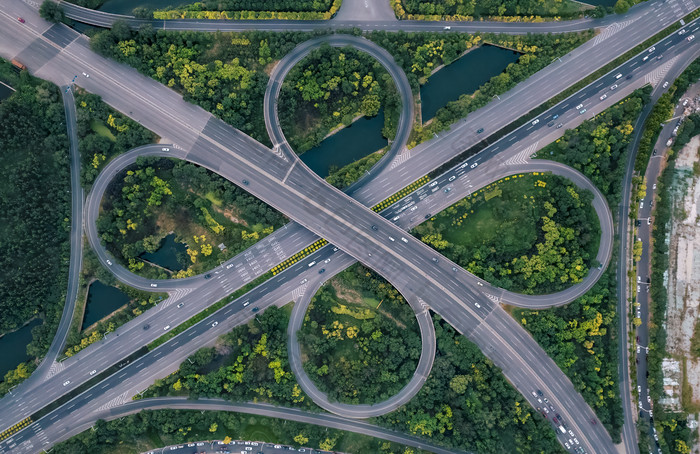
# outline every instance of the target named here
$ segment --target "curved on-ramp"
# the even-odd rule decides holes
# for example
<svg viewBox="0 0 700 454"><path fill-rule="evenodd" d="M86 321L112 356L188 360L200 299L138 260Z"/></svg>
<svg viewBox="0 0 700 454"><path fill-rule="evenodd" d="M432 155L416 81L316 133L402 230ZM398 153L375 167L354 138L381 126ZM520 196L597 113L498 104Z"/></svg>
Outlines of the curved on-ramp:
<svg viewBox="0 0 700 454"><path fill-rule="evenodd" d="M143 410L151 410L172 409L210 411L228 411L288 420L357 433L411 446L420 449L431 451L437 454L466 454L464 451L444 448L430 443L416 437L365 422L343 418L332 414L324 413L314 413L304 410L261 403L235 403L220 399L203 398L196 400L191 400L184 397L159 397L132 401L110 409L103 410L71 428L69 433L62 435L63 440L75 435L91 427L97 419L112 420L137 413Z"/></svg>
<svg viewBox="0 0 700 454"><path fill-rule="evenodd" d="M414 106L410 84L405 74L395 61L392 55L384 48L365 38L346 34L338 34L319 37L301 43L277 63L271 74L265 91L264 106L265 126L275 148L279 148L289 159L297 159L296 153L291 148L285 137L280 125L277 107L279 94L284 80L291 69L299 62L310 53L325 44L335 47L343 47L350 46L359 51L364 52L375 58L387 71L391 76L402 103L396 135L393 140L389 151L373 166L371 170L344 191L350 195L354 188L361 186L368 179L372 178L383 170L406 145L411 131L414 115Z"/></svg>
<svg viewBox="0 0 700 454"><path fill-rule="evenodd" d="M415 313L418 322L422 343L421 355L414 374L407 384L396 394L385 401L373 404L349 404L338 402L331 402L326 394L317 387L306 373L303 367L297 333L301 327L311 299L325 281L320 279L315 281L295 304L292 310L288 327L288 353L290 365L302 390L318 405L328 411L337 415L349 418L365 418L379 416L394 411L406 403L418 393L429 376L435 358L436 344L436 338L433 323L428 310L420 305L417 300L406 298ZM326 276L326 280L333 276Z"/></svg>

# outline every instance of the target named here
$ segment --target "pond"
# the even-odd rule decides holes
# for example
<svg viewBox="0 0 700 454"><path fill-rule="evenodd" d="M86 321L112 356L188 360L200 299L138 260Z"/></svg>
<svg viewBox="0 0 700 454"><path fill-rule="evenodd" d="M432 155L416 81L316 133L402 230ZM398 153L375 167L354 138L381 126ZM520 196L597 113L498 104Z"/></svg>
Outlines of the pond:
<svg viewBox="0 0 700 454"><path fill-rule="evenodd" d="M435 116L437 111L451 101L457 100L463 94L473 93L480 86L495 76L503 72L508 65L516 61L521 55L517 52L490 45L484 45L470 51L457 60L441 69L428 78L428 82L420 87L422 120L424 123Z"/></svg>
<svg viewBox="0 0 700 454"><path fill-rule="evenodd" d="M83 330L115 311L129 302L129 297L118 288L106 285L97 280L91 284L89 288L86 307L81 328Z"/></svg>
<svg viewBox="0 0 700 454"><path fill-rule="evenodd" d="M181 271L184 267L179 259L186 254L186 244L177 242L175 240L175 234L171 233L164 238L159 249L154 253L143 253L140 257L150 262L172 271Z"/></svg>
<svg viewBox="0 0 700 454"><path fill-rule="evenodd" d="M32 341L31 329L42 324L43 319L33 319L30 323L15 331L0 337L0 349L3 353L0 357L0 378L4 377L7 372L15 368L21 363L26 361L31 358L26 352L26 346Z"/></svg>
<svg viewBox="0 0 700 454"><path fill-rule="evenodd" d="M9 97L13 92L13 90L8 86L1 82L0 83L0 101L1 101Z"/></svg>
<svg viewBox="0 0 700 454"><path fill-rule="evenodd" d="M381 131L384 125L384 113L382 109L376 116L369 118L364 117L356 121L349 127L343 129L322 141L319 145L301 154L300 159L323 179L328 176L330 168L334 166L340 168L356 161L387 146L388 142L382 135Z"/></svg>
<svg viewBox="0 0 700 454"><path fill-rule="evenodd" d="M132 15L133 8L144 7L156 10L160 10L171 9L181 5L195 3L194 1L162 0L106 0L97 10L115 14Z"/></svg>

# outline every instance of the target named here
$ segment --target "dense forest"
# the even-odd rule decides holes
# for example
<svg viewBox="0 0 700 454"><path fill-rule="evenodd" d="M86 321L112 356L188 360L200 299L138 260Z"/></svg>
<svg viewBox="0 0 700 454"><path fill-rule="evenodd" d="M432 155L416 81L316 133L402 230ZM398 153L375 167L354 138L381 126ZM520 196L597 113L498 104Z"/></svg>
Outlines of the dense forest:
<svg viewBox="0 0 700 454"><path fill-rule="evenodd" d="M340 168L331 167L329 174L325 179L331 185L341 190L349 186L355 182L374 166L384 155L384 151L373 153L363 158Z"/></svg>
<svg viewBox="0 0 700 454"><path fill-rule="evenodd" d="M187 252L178 258L182 269L170 277L193 276L216 266L257 242L284 224L286 218L266 204L217 174L187 162L163 158L140 158L136 164L118 174L106 191L97 225L101 238L111 252L128 266L130 270L154 277L164 278L169 276L160 268L147 266L140 257L144 252L155 253L169 232L174 232L178 241L187 244Z"/></svg>
<svg viewBox="0 0 700 454"><path fill-rule="evenodd" d="M102 101L100 96L92 94L79 90L76 95L77 121L77 129L79 140L79 147L81 158L81 179L83 186L89 188L101 170L111 158L138 146L143 145L157 141L157 136L136 122L124 115L112 109Z"/></svg>
<svg viewBox="0 0 700 454"><path fill-rule="evenodd" d="M59 88L52 84L32 77L25 71L17 74L8 62L0 59L0 78L17 90L0 102L0 173L4 176L0 188L0 270L0 335L13 331L37 317L43 318L45 323L32 329L33 340L26 350L30 356L39 357L46 353L61 316L67 283L71 208L70 203L70 178L69 143L66 131L64 109ZM25 378L33 368L33 364L23 366L22 370L9 372L6 380L0 384L0 393Z"/></svg>
<svg viewBox="0 0 700 454"><path fill-rule="evenodd" d="M129 65L148 76L179 91L185 99L199 105L228 123L264 143L270 144L263 120L263 100L268 77L265 71L270 63L284 56L298 44L315 36L320 33L291 32L267 33L254 31L242 33L173 32L157 30L147 25L137 32L131 31L125 23L116 23L112 29L101 31L91 38L91 48L97 52Z"/></svg>
<svg viewBox="0 0 700 454"><path fill-rule="evenodd" d="M564 55L585 42L594 35L591 31L550 35L539 34L515 35L438 33L430 32L419 33L391 32L376 31L367 34L368 38L388 50L405 72L415 92L437 66L451 63L465 51L479 45L490 44L510 49L522 53L518 61L507 66L505 71L491 79L474 92L462 95L459 100L451 102L439 110L429 125L417 126L414 130L409 147L433 137L433 134L447 129L453 123L492 101L493 97L505 92L551 63L555 58ZM424 118L424 122L430 119Z"/></svg>
<svg viewBox="0 0 700 454"><path fill-rule="evenodd" d="M591 205L593 196L589 191L581 190L569 181L556 175L529 174L505 179L491 184L454 204L414 229L414 235L469 271L495 285L516 292L543 294L559 291L581 281L586 275L595 258L600 232L599 223Z"/></svg>
<svg viewBox="0 0 700 454"><path fill-rule="evenodd" d="M312 300L299 333L299 341L302 347L302 354L306 359L304 366L306 371L319 388L328 395L330 399L353 404L381 402L398 393L413 376L421 351L421 340L414 312L397 290L377 274L357 263L336 276L321 287Z"/></svg>
<svg viewBox="0 0 700 454"><path fill-rule="evenodd" d="M278 106L281 125L290 144L297 153L302 153L319 144L328 133L340 124L350 125L356 116L374 117L383 108L385 112L385 124L382 132L385 137L392 140L396 132L401 102L392 79L385 69L372 57L351 47L339 49L328 45L324 45L313 51L293 68L286 77L280 93Z"/></svg>
<svg viewBox="0 0 700 454"><path fill-rule="evenodd" d="M289 420L283 420L231 412L172 410L145 411L109 422L98 420L94 427L54 446L51 451L57 454L103 454L144 452L170 445L210 440L240 440L263 441L331 451L355 453L398 454L423 454L427 452L383 440L362 435Z"/></svg>

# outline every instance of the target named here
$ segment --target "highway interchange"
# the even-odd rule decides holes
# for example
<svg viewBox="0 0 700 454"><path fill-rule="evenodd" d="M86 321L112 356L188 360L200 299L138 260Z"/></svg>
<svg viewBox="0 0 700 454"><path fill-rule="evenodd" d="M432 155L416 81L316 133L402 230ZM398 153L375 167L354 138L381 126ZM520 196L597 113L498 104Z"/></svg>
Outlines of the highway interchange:
<svg viewBox="0 0 700 454"><path fill-rule="evenodd" d="M219 169L226 176L231 177L232 181L240 183L243 179L250 181L250 186L245 188L252 192L258 181L266 177L269 184L273 185L288 181L287 186L291 186L290 191L294 193L286 196L289 198L280 197L284 194L275 194L269 198L268 202L272 202L273 206L278 205L284 205L286 200L304 200L301 204L305 203L309 206L300 209L301 214L291 215L294 218L305 219L306 226L327 238L340 246L340 248L348 252L357 259L366 263L373 268L381 273L383 271L404 295L406 295L408 300L414 303L422 300L450 321L454 320L457 328L466 335L472 330L470 338L481 342L477 342L489 357L493 356L496 363L505 367L505 362L518 358L518 353L523 354L523 352L515 352L508 348L504 339L514 334L509 332L514 329L521 332L515 334L523 335L522 329L511 321L506 314L505 318L500 313L501 311L489 300L479 295L479 288L473 287L473 282L469 281L472 277L466 275L466 273L458 273L452 272L454 275L452 281L453 288L471 296L470 300L474 302L481 302L480 307L474 306L471 310L466 306L462 306L463 302L455 297L451 298L455 301L457 307L454 308L431 303L432 295L434 291L440 291L447 295L454 295L454 291L449 288L447 283L437 282L438 276L446 274L450 275L450 265L445 258L440 258L441 266L445 268L437 274L431 268L435 267L432 263L432 257L435 253L424 247L411 238L406 239L411 243L409 248L403 249L400 254L391 254L392 250L388 250L381 238L374 238L370 228L372 224L381 226L378 231L383 235L401 235L401 230L396 229L394 225L389 222L376 218L372 213L365 210L359 210L360 206L348 199L343 197L336 192L330 191L315 179L308 175L308 174L300 163L289 163L289 159L282 159L274 157L274 154L259 148L258 145L222 124L216 120L209 119L203 133L197 138L193 137L166 125L161 125L161 129L149 126L157 132L165 131L171 134L160 134L166 137L178 138L182 140L173 141L179 146L173 148L177 150L182 150L184 157L213 169ZM237 161L231 154L221 155L221 151L226 149L219 144L225 143L236 143L243 147L256 148L256 153L248 153L245 158L238 156L237 160L251 159L251 155L255 154L256 163L250 162L249 169L245 169L250 173L244 175L230 163ZM513 374L508 378L527 396L528 392L527 389L521 389L534 380L539 380L533 370L527 367L517 370L513 370L507 371ZM515 137L518 139L514 144L519 144L525 141L526 137L535 138L539 135L541 144L547 143L548 137L553 135L554 131L546 129L545 122L541 121L539 128L532 127L524 129L521 133L522 137ZM604 452L609 450L609 437L605 440L606 433L593 429L586 427L587 432L592 432L598 437L592 437L588 440L584 437L581 442L587 443L591 443L593 451L588 452ZM580 421L587 422L592 417L592 413L575 392L571 391L576 396L561 396L557 393L560 399L570 397L574 399L567 399L567 409L570 407L572 412L576 411L587 415L585 419L581 417ZM356 229L346 230L336 217L336 214L345 213L364 220L364 229ZM205 291L209 292L205 295L212 302L217 295L221 295L219 298L228 293L230 293L223 289L218 293L208 286L206 290L198 288L190 289L186 289L190 292L186 297L194 299L195 292L200 297ZM260 307L264 305L262 301L269 303L285 304L285 297L289 295L289 292L281 292L276 293L273 291L265 294L266 298L257 303ZM482 169L490 167L485 166L485 162L498 162L499 158L506 156L505 150L501 149L505 153L492 153L496 159L487 159L492 156L487 153L482 153L479 158L480 171L486 172ZM554 374L562 375L548 358L544 361L538 360L535 354L534 358L528 361L532 364L541 364L546 369L550 370ZM324 195L327 201L326 204L319 204L317 200L311 200L303 195L311 190L305 186L314 187L313 191ZM412 276L410 279L404 276L396 276L396 270L398 266L409 266L417 263L421 263L420 267L412 266ZM610 100L608 102L613 103L615 99L619 99L630 92L632 87L633 82L630 82L628 87L621 86L614 95L609 96ZM592 85L588 87L588 91L583 98L595 100L596 98L591 95L594 93L599 93L601 88L608 85L607 80L600 80L603 84L596 87ZM317 217L323 216L325 225L335 223L334 228L335 230L328 233L324 231L324 226L320 226L317 220L313 219L306 219L310 214ZM135 115L143 119L144 125L149 115L143 115L155 106L142 105L135 104L141 109L141 112L134 108ZM580 121L584 116L574 113L567 118L562 114L562 121L566 121L567 128ZM93 67L90 71L93 76L89 82L94 82L97 75L106 79L110 77L108 72L99 68ZM382 249L391 256L384 260L380 260L380 257L372 258L367 251L374 251ZM496 336L490 339L483 339L483 336L477 336L473 333L479 333L482 332L490 332L492 336L495 332L500 332L498 337ZM428 278L424 288L411 288L412 282L418 282L422 279ZM354 235L353 242L362 243L357 245L349 245L347 239L342 235L350 232ZM238 323L245 318L249 318L251 314L241 314L240 318L238 313L231 317L239 317L239 319L231 321ZM272 179L260 170L264 164L266 171L269 167L274 174ZM488 327L478 321L475 317L489 318L490 327ZM533 343L532 339L525 334L522 340L524 346ZM629 70L638 71L641 76L646 73L640 69L631 69L636 66L640 66L638 62L635 66L631 61ZM674 48L669 47L667 58L669 59L674 56ZM103 95L98 86L95 91L102 94L105 99L111 97L106 90ZM119 66L111 62L100 62L101 65L115 67ZM140 324L144 321L140 320L139 323L132 323L135 332L140 328ZM129 76L139 79L139 83L150 83L145 81L139 76L131 74ZM297 267L292 269L297 272L301 271L306 264L301 264ZM184 310L179 312L180 318L187 318L190 314L186 314ZM146 332L142 332L141 340L147 339L150 333ZM260 191L259 196L264 199L263 195L264 189L255 187L255 190ZM279 285L282 280L280 276L276 277L277 281L272 285ZM362 192L358 190L354 195L358 200L361 196ZM188 148L184 148L183 144L190 144L189 153L184 153ZM157 100L151 98L149 101L157 106L159 104ZM670 38L668 45L677 44L678 40L674 41ZM643 84L643 78L636 79L640 87ZM542 351L535 345L531 345L533 351ZM557 397L552 392L550 400L556 401ZM412 166L417 166L418 162L410 159ZM391 193L391 189L386 189L383 194L387 195ZM291 274L295 280L299 278L300 274ZM180 119L180 125L186 130L185 123ZM190 146L198 140L201 146ZM404 184L413 180L407 178L402 180ZM412 257L409 263L402 259L406 257ZM128 87L119 87L127 92L131 92ZM431 168L429 167L422 169L421 175ZM541 382L542 384L541 389L546 390L545 382ZM173 345L171 351L177 350L178 345ZM460 143L454 150L464 146L464 143ZM497 164L490 166L493 167L492 172L496 171ZM191 353L193 345L189 343L188 348ZM66 364L66 373L70 368L71 364ZM329 213L328 206L334 207L333 211ZM462 176L459 181L466 181L466 177ZM84 356L83 360L97 355ZM682 54L682 49L679 49L675 54ZM197 335L194 340L200 340L201 335ZM216 161L213 156L218 157L222 162ZM62 57L68 48L67 46L61 54ZM199 118L202 118L202 113L197 111ZM448 143L446 138L442 138L443 143ZM252 174L256 174L256 180L252 179ZM208 327L209 325L202 323L201 327ZM279 162L286 162L287 168ZM338 259L334 258L332 263L337 263ZM298 286L298 282L294 281L292 285ZM58 389L58 396L64 390ZM602 104L600 108L604 108L605 103L595 103ZM160 109L162 113L170 109ZM402 244L396 244L396 246L403 248ZM217 332L209 333L209 339L211 339L211 335ZM495 341L501 342L490 345L488 345ZM660 64L653 61L650 63L658 65ZM124 354L124 352L117 352L117 355ZM568 382L567 378L563 377L564 382ZM67 74L72 72L65 68ZM657 45L659 51L664 50ZM117 71L125 69L122 68L116 68ZM180 101L174 100L173 103L176 104ZM383 192L375 192L375 196ZM139 346L147 342L139 342ZM391 169L399 168L402 166L396 166ZM190 307L189 303L183 309ZM116 105L119 105L118 101L114 101ZM511 135L505 141L510 140ZM421 154L417 154L413 156L421 156ZM338 241L331 239L336 237ZM277 301L273 298L277 295ZM60 58L57 54L55 58ZM99 56L94 58L99 60ZM375 256L380 255L375 252ZM178 312L172 310L168 312ZM103 344L108 344L111 342L106 342ZM600 428L600 423L596 426ZM163 309L164 304L159 310ZM164 314L168 311L163 310ZM205 330L208 331L217 331L215 330ZM167 347L170 343L163 346ZM611 74L606 77L612 77ZM220 143L211 143L215 141ZM564 408L563 402L561 408ZM54 71L50 72L55 75ZM120 110L125 111L122 107ZM72 43L70 47L74 47ZM42 68L39 72L43 72ZM477 173L481 176L481 172ZM578 400L574 398L578 396ZM375 179L372 182L379 180ZM564 393L570 392L567 390ZM518 111L522 113L525 111ZM191 334L187 332L185 334ZM557 405L559 409L559 403Z"/></svg>

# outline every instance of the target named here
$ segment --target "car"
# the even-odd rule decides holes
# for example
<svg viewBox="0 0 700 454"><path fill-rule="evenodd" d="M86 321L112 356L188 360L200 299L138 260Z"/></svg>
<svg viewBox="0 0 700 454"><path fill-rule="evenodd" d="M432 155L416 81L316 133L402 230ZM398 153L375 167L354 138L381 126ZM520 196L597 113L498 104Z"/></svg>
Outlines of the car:
<svg viewBox="0 0 700 454"><path fill-rule="evenodd" d="M628 80L632 79L633 75L631 74L630 74L626 76L626 80Z"/></svg>
<svg viewBox="0 0 700 454"><path fill-rule="evenodd" d="M148 324L146 324L143 326L143 330L148 330L150 327L150 325Z"/></svg>
<svg viewBox="0 0 700 454"><path fill-rule="evenodd" d="M337 249L339 248L335 247L333 248L333 252L335 252L339 250Z"/></svg>
<svg viewBox="0 0 700 454"><path fill-rule="evenodd" d="M251 302L247 301L243 303L243 307L247 307L250 303ZM303 280L306 281L306 280L307 279Z"/></svg>
<svg viewBox="0 0 700 454"><path fill-rule="evenodd" d="M477 302L474 303L477 308L481 308L480 304Z"/></svg>
<svg viewBox="0 0 700 454"><path fill-rule="evenodd" d="M594 419L593 419L589 421L593 424L591 425L596 425L597 423L598 422Z"/></svg>
<svg viewBox="0 0 700 454"><path fill-rule="evenodd" d="M619 87L617 86L619 85L615 84L611 86L610 89L611 90L615 90L615 89Z"/></svg>
<svg viewBox="0 0 700 454"><path fill-rule="evenodd" d="M574 437L574 434L572 430L568 430L568 434L572 437Z"/></svg>
<svg viewBox="0 0 700 454"><path fill-rule="evenodd" d="M325 272L325 268L323 268L319 270L318 274L323 274Z"/></svg>
<svg viewBox="0 0 700 454"><path fill-rule="evenodd" d="M638 283L641 282L641 276L637 276L637 281Z"/></svg>
<svg viewBox="0 0 700 454"><path fill-rule="evenodd" d="M452 188L448 187L449 188L445 188L443 192L446 193L450 192Z"/></svg>
<svg viewBox="0 0 700 454"><path fill-rule="evenodd" d="M573 439L576 445L579 445L579 443L578 439L574 437Z"/></svg>
<svg viewBox="0 0 700 454"><path fill-rule="evenodd" d="M438 263L439 263L439 259L437 257L433 257L432 260L433 262Z"/></svg>
<svg viewBox="0 0 700 454"><path fill-rule="evenodd" d="M604 94L598 99L603 100L607 98L607 94Z"/></svg>
<svg viewBox="0 0 700 454"><path fill-rule="evenodd" d="M331 260L331 258L326 258L328 259L324 260L324 263L329 263Z"/></svg>
<svg viewBox="0 0 700 454"><path fill-rule="evenodd" d="M163 146L162 151L166 152L171 150L170 149L166 147L164 147Z"/></svg>
<svg viewBox="0 0 700 454"><path fill-rule="evenodd" d="M653 410L650 409L649 411L649 415L650 419L653 418Z"/></svg>
<svg viewBox="0 0 700 454"><path fill-rule="evenodd" d="M641 387L639 384L637 388L638 393L641 393Z"/></svg>
<svg viewBox="0 0 700 454"><path fill-rule="evenodd" d="M566 449L570 449L570 446L568 442L565 442L564 444L566 448Z"/></svg>
<svg viewBox="0 0 700 454"><path fill-rule="evenodd" d="M452 271L455 272L457 272L457 268L456 267L452 267Z"/></svg>
<svg viewBox="0 0 700 454"><path fill-rule="evenodd" d="M656 156L657 151L656 150L655 148L652 153L652 156Z"/></svg>
<svg viewBox="0 0 700 454"><path fill-rule="evenodd" d="M656 57L657 60L661 60L663 58L663 54L661 54Z"/></svg>
<svg viewBox="0 0 700 454"><path fill-rule="evenodd" d="M543 397L543 401L547 404L549 404L549 400L545 397L544 399Z"/></svg>
<svg viewBox="0 0 700 454"><path fill-rule="evenodd" d="M426 219L426 220L430 218L431 216L431 214L429 213L425 215L424 219Z"/></svg>
<svg viewBox="0 0 700 454"><path fill-rule="evenodd" d="M544 412L547 414L549 414L549 409L547 407L543 407Z"/></svg>
<svg viewBox="0 0 700 454"><path fill-rule="evenodd" d="M587 110L588 109L583 109L579 111L580 114L584 114Z"/></svg>
<svg viewBox="0 0 700 454"><path fill-rule="evenodd" d="M558 129L562 127L563 127L563 123L559 123L556 128Z"/></svg>
<svg viewBox="0 0 700 454"><path fill-rule="evenodd" d="M480 128L477 130L477 134L479 134L483 132L484 130L484 128Z"/></svg>
<svg viewBox="0 0 700 454"><path fill-rule="evenodd" d="M640 209L643 209L644 204L643 199L640 203Z"/></svg>
<svg viewBox="0 0 700 454"><path fill-rule="evenodd" d="M641 348L638 344L637 346L637 354L640 354L641 352Z"/></svg>
<svg viewBox="0 0 700 454"><path fill-rule="evenodd" d="M234 263L231 263L227 265L226 268L227 269L229 269L233 267L234 265Z"/></svg>
<svg viewBox="0 0 700 454"><path fill-rule="evenodd" d="M542 391L538 389L537 392L539 396L543 396L543 392Z"/></svg>
<svg viewBox="0 0 700 454"><path fill-rule="evenodd" d="M211 273L210 275L209 273L204 276L205 279L210 279L211 277Z"/></svg>
<svg viewBox="0 0 700 454"><path fill-rule="evenodd" d="M306 279L304 279L299 283L303 285L304 284L308 282L308 279L304 278Z"/></svg>
<svg viewBox="0 0 700 454"><path fill-rule="evenodd" d="M694 35L690 35L687 39L688 43L689 42L693 41L695 37Z"/></svg>
<svg viewBox="0 0 700 454"><path fill-rule="evenodd" d="M456 176L455 175L451 176L448 180L450 182L454 181L456 178Z"/></svg>
<svg viewBox="0 0 700 454"><path fill-rule="evenodd" d="M640 287L638 284L637 289L638 294L640 291Z"/></svg>
<svg viewBox="0 0 700 454"><path fill-rule="evenodd" d="M309 263L308 266L309 267L311 267L315 265L316 263L316 261L313 261Z"/></svg>
<svg viewBox="0 0 700 454"><path fill-rule="evenodd" d="M395 242L395 239L392 237L390 236L388 237L390 241Z"/></svg>
<svg viewBox="0 0 700 454"><path fill-rule="evenodd" d="M106 263L110 266L112 266L112 262L110 260L106 260Z"/></svg>
<svg viewBox="0 0 700 454"><path fill-rule="evenodd" d="M247 186L248 184L249 186L249 181L244 179L243 181L242 179L242 183Z"/></svg>
<svg viewBox="0 0 700 454"><path fill-rule="evenodd" d="M650 403L651 403L651 398L649 394L647 394L647 402Z"/></svg>
<svg viewBox="0 0 700 454"><path fill-rule="evenodd" d="M168 331L166 330L170 329L171 326L170 325L166 325L164 328L164 331Z"/></svg>
<svg viewBox="0 0 700 454"><path fill-rule="evenodd" d="M472 169L476 168L478 165L478 163L474 163L469 167Z"/></svg>
<svg viewBox="0 0 700 454"><path fill-rule="evenodd" d="M405 237L401 237L401 239L404 243L408 243L408 241Z"/></svg>
<svg viewBox="0 0 700 454"><path fill-rule="evenodd" d="M560 115L557 114L553 115L552 120L556 120L559 116Z"/></svg>
<svg viewBox="0 0 700 454"><path fill-rule="evenodd" d="M548 127L552 127L554 125L554 121L550 121L547 125Z"/></svg>
<svg viewBox="0 0 700 454"><path fill-rule="evenodd" d="M643 62L648 60L649 58L648 54L647 57L646 55L643 59L642 58Z"/></svg>
<svg viewBox="0 0 700 454"><path fill-rule="evenodd" d="M686 33L686 30L685 29L681 29L678 33L678 35L682 35L681 36Z"/></svg>
<svg viewBox="0 0 700 454"><path fill-rule="evenodd" d="M433 187L437 185L438 183L438 181L434 181L430 183L429 186L430 187L432 188Z"/></svg>
<svg viewBox="0 0 700 454"><path fill-rule="evenodd" d="M662 84L662 88L664 88L664 89L668 87L669 83L668 81L665 81L663 85Z"/></svg>
<svg viewBox="0 0 700 454"><path fill-rule="evenodd" d="M158 284L152 283L151 282L150 287L157 288Z"/></svg>
<svg viewBox="0 0 700 454"><path fill-rule="evenodd" d="M183 303L179 303L177 306L177 308L182 308L184 305L184 301Z"/></svg>
<svg viewBox="0 0 700 454"><path fill-rule="evenodd" d="M93 370L89 372L89 375L92 376L96 374L96 370Z"/></svg>
<svg viewBox="0 0 700 454"><path fill-rule="evenodd" d="M657 441L658 443L659 439L657 432L656 434L655 432L653 436L655 440L656 441Z"/></svg>
<svg viewBox="0 0 700 454"><path fill-rule="evenodd" d="M378 229L379 228L375 225L372 225L371 228L372 230L377 231Z"/></svg>
<svg viewBox="0 0 700 454"><path fill-rule="evenodd" d="M657 186L658 185L654 183L652 187L653 190L656 190Z"/></svg>
<svg viewBox="0 0 700 454"><path fill-rule="evenodd" d="M650 53L654 52L655 48L653 45L649 50L648 48L648 52Z"/></svg>
<svg viewBox="0 0 700 454"><path fill-rule="evenodd" d="M25 23L25 21L22 17L18 17L17 20L21 23Z"/></svg>
<svg viewBox="0 0 700 454"><path fill-rule="evenodd" d="M446 30L451 30L451 26L444 26L443 29Z"/></svg>
<svg viewBox="0 0 700 454"><path fill-rule="evenodd" d="M533 126L539 123L539 119L535 119L535 120L531 122L532 127Z"/></svg>
<svg viewBox="0 0 700 454"><path fill-rule="evenodd" d="M216 322L213 322L211 326L214 327L216 327L218 325L218 321L214 321Z"/></svg>
<svg viewBox="0 0 700 454"><path fill-rule="evenodd" d="M259 309L258 307L254 307L252 310L252 312L256 313L257 311L258 313Z"/></svg>
<svg viewBox="0 0 700 454"><path fill-rule="evenodd" d="M82 72L83 77L84 76L86 76L88 75L84 72Z"/></svg>
<svg viewBox="0 0 700 454"><path fill-rule="evenodd" d="M576 111L577 110L581 109L583 107L583 103L580 104L575 107Z"/></svg>

